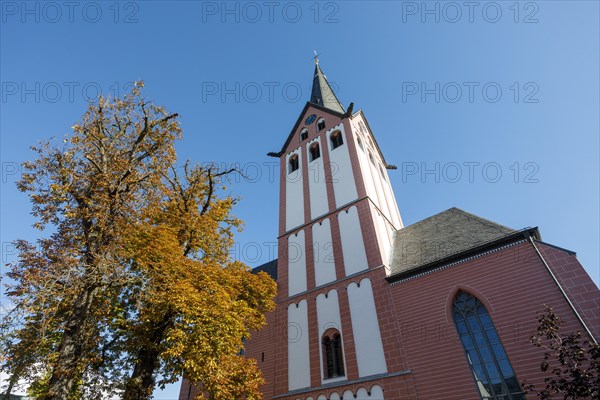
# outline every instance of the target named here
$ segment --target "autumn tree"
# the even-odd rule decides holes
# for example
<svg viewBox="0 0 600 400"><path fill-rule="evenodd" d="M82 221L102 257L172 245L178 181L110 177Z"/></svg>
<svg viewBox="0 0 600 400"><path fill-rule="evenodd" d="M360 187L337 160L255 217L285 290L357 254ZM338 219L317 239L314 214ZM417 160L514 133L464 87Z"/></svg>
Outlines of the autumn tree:
<svg viewBox="0 0 600 400"><path fill-rule="evenodd" d="M529 338L534 345L545 349L544 358L540 365L541 372L550 374L544 380L545 385L544 389L537 389L535 385L524 382L523 386L526 392L535 392L540 399L547 400L555 398L561 398L565 400L588 399L600 399L600 347L593 339L579 331L564 335L560 333L560 328L563 322L551 307L546 306L546 310L538 315L538 327L536 333Z"/></svg>
<svg viewBox="0 0 600 400"><path fill-rule="evenodd" d="M82 120L60 144L48 142L36 148L37 160L23 164L25 171L18 187L30 195L37 228L52 232L34 244L22 240L15 243L20 255L7 274L13 281L6 293L12 304L11 310L1 321L1 368L10 375L8 393L20 378L30 379L35 397L41 399L102 399L120 392L126 399L150 398L157 374L163 377L161 384L172 381L184 372L210 391L224 392L245 386L251 388L260 383L260 377L251 361L237 357L244 336L264 323L263 313L273 308L274 282L265 275L253 275L246 266L228 259L227 251L233 240L232 231L241 224L230 215L234 198L217 196L220 175L229 172L186 165L183 180L176 174L174 142L182 134L175 114L170 114L142 97L139 82L124 99L101 99L90 106ZM253 399L256 392L249 391L243 395ZM235 377L230 376L231 371L241 372Z"/></svg>
<svg viewBox="0 0 600 400"><path fill-rule="evenodd" d="M138 400L150 398L157 373L162 377L161 385L175 381L183 374L202 387L211 399L259 398L259 389L262 379L254 362L239 355L243 345L242 339L249 337L250 331L259 329L265 322L264 313L274 308L275 283L264 273L253 275L244 264L230 260L229 251L233 243L232 229L239 227L240 221L232 217L230 211L236 200L231 197L216 197L221 177L235 171L218 171L213 167L192 167L186 162L181 178L175 168L166 176L163 196L157 207L148 207L145 221L137 226L131 234L130 251L133 268L142 277L131 298L135 318L127 324L128 347L138 349L134 358L133 373L127 382L123 399Z"/></svg>

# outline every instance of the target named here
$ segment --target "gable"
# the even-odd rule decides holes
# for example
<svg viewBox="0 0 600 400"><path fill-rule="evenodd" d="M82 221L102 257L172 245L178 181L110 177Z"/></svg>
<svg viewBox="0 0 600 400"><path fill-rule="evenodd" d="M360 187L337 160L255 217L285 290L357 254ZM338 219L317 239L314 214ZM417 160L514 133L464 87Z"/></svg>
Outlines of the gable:
<svg viewBox="0 0 600 400"><path fill-rule="evenodd" d="M310 126L315 126L320 117L329 118L337 118L340 120L346 117L348 115L334 111L310 102L307 102L300 114L287 138L280 151L267 153L269 156L276 157L280 157L291 149L295 149L297 146L290 146L295 136L297 138L301 130L305 127L309 128L309 127L305 125L306 118L312 114L316 114L318 116ZM308 133L312 133L315 131L310 132L310 128Z"/></svg>

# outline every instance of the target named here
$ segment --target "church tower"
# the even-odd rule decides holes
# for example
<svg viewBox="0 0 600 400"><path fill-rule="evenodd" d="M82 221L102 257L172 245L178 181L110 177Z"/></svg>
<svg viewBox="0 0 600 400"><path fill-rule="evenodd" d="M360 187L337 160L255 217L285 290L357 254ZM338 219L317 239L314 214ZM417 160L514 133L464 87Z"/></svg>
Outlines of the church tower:
<svg viewBox="0 0 600 400"><path fill-rule="evenodd" d="M275 311L266 314L267 328L252 334L244 349L245 356L255 361L266 381L261 388L264 400L370 400L465 399L524 400L521 379L543 388L547 375L539 369L544 350L531 345L528 334L536 329L537 314L550 304L564 322L563 332L583 332L595 342L600 335L600 291L579 263L574 252L543 242L537 228L513 229L453 207L404 228L386 171L395 167L388 165L362 111L353 112L353 103L346 109L336 96L316 60L311 95L279 152L268 154L280 160L280 198L278 244L278 258L253 269L254 273L267 272L279 285ZM200 389L183 381L179 400L192 400Z"/></svg>
<svg viewBox="0 0 600 400"><path fill-rule="evenodd" d="M394 232L403 226L387 171L396 167L387 164L362 111L353 112L353 103L346 109L337 98L316 59L311 96L279 152L268 154L280 159L280 196L278 250L278 321L286 321L287 336L275 341L274 396L283 398L309 392L321 387L340 387L376 377L385 377L392 366L385 356L395 354L394 347L386 348L382 334L385 322L382 312L386 303L385 290L378 291L377 282L383 282L389 271L391 246ZM377 386L372 393L366 394L364 398L383 400L383 394L378 392Z"/></svg>

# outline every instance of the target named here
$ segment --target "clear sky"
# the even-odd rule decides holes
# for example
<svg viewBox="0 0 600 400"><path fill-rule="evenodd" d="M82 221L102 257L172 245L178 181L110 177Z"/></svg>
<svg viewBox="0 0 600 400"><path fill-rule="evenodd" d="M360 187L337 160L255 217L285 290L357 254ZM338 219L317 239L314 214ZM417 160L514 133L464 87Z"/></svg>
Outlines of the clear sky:
<svg viewBox="0 0 600 400"><path fill-rule="evenodd" d="M298 2L146 1L70 2L2 1L0 41L1 107L0 125L2 166L1 197L2 264L15 258L10 242L18 238L35 239L28 199L15 188L21 162L34 156L27 148L41 139L64 135L85 111L87 98L102 93L122 95L131 81L144 79L148 96L180 115L185 137L178 145L179 156L201 162L216 161L225 166L239 164L249 178L230 184L230 190L241 198L236 214L246 222L233 255L255 266L274 258L277 232L278 184L275 160L265 154L280 149L310 94L313 49L319 52L321 65L342 103L363 109L387 161L398 166L390 175L405 226L454 206L516 229L538 225L544 241L575 251L594 282L599 283L599 6L597 1L475 2L349 1ZM175 399L178 389L176 385L156 394L158 399Z"/></svg>

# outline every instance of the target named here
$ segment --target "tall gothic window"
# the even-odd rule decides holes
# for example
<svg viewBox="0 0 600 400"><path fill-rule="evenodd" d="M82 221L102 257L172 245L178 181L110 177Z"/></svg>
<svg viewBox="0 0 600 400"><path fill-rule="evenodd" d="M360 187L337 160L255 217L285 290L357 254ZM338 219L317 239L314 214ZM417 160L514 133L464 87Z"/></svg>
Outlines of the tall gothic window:
<svg viewBox="0 0 600 400"><path fill-rule="evenodd" d="M466 292L460 291L454 299L453 308L454 321L474 377L478 389L483 400L524 400L525 398L494 326L486 309L479 300Z"/></svg>
<svg viewBox="0 0 600 400"><path fill-rule="evenodd" d="M324 370L325 378L328 379L344 376L344 366L342 350L341 335L336 331L333 332L324 336L322 341L324 364Z"/></svg>

